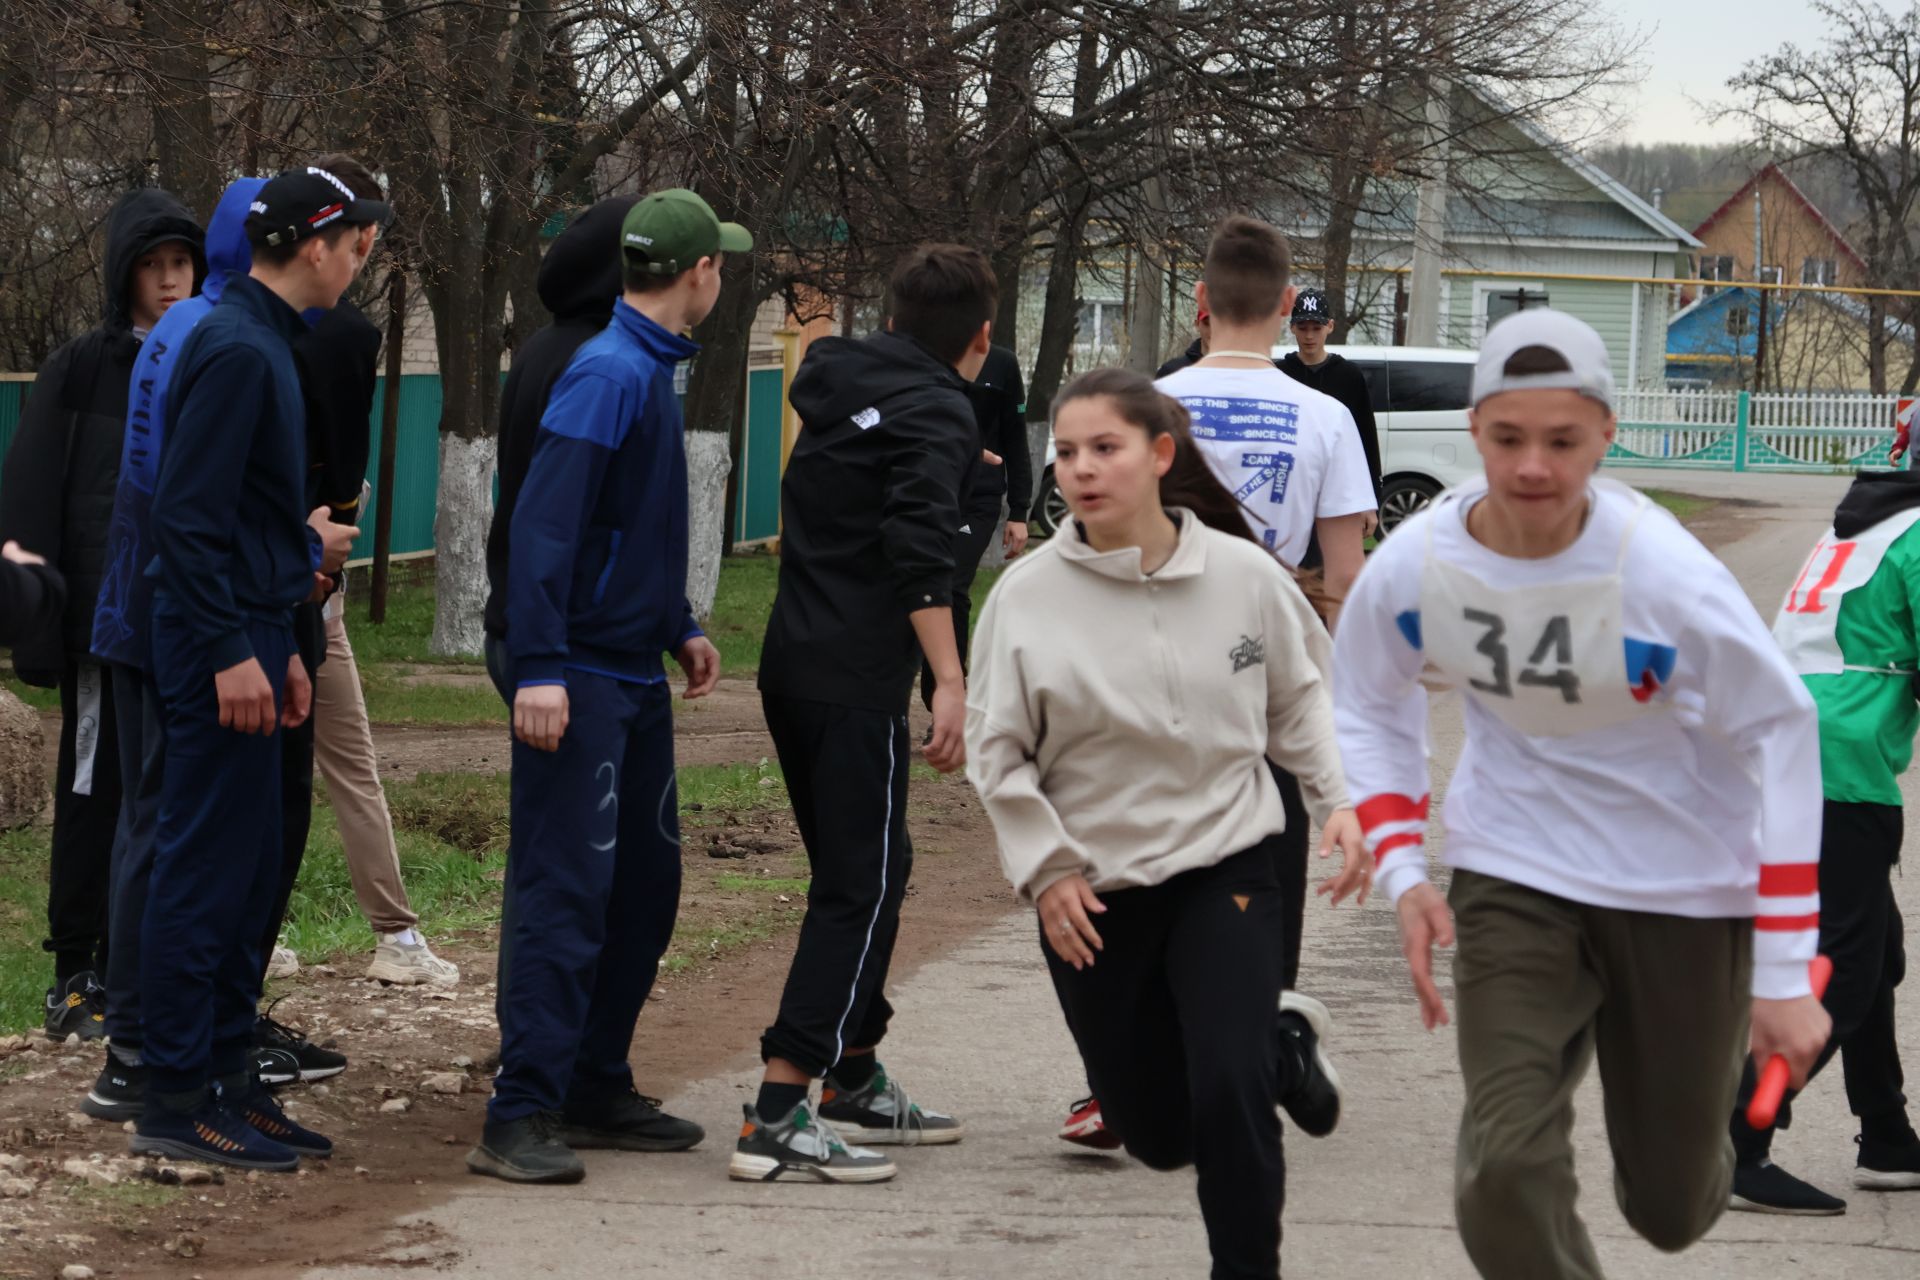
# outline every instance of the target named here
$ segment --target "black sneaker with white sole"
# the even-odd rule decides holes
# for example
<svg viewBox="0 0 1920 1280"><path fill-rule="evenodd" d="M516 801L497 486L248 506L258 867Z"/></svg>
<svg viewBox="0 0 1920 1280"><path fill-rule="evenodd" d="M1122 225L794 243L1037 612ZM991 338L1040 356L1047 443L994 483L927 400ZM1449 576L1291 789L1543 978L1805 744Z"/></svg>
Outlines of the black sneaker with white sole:
<svg viewBox="0 0 1920 1280"><path fill-rule="evenodd" d="M830 1124L813 1115L809 1102L802 1100L785 1116L771 1122L763 1121L752 1104L742 1106L745 1120L728 1169L732 1180L770 1182L790 1177L837 1183L859 1183L887 1181L897 1174L896 1166L885 1155L862 1147L846 1145Z"/></svg>
<svg viewBox="0 0 1920 1280"><path fill-rule="evenodd" d="M587 1104L570 1104L564 1109L557 1138L575 1150L607 1149L643 1152L673 1152L691 1149L704 1139L704 1129L696 1123L664 1113L658 1100L630 1090L625 1094Z"/></svg>
<svg viewBox="0 0 1920 1280"><path fill-rule="evenodd" d="M1796 1216L1837 1216L1847 1213L1847 1202L1828 1194L1782 1169L1767 1158L1736 1163L1728 1208L1739 1211Z"/></svg>
<svg viewBox="0 0 1920 1280"><path fill-rule="evenodd" d="M1323 1137L1332 1133L1339 1122L1343 1096L1339 1077L1325 1051L1325 1041L1332 1022L1324 1003L1289 989L1281 994L1278 1020L1281 1061L1281 1106L1299 1129L1310 1136Z"/></svg>
<svg viewBox="0 0 1920 1280"><path fill-rule="evenodd" d="M144 1066L131 1066L122 1062L109 1050L102 1070L80 1106L82 1113L101 1120L116 1123L139 1119L145 1108L147 1089L147 1073Z"/></svg>
<svg viewBox="0 0 1920 1280"><path fill-rule="evenodd" d="M544 1184L578 1183L585 1177L585 1167L576 1153L559 1137L560 1119L556 1112L539 1112L509 1121L486 1120L481 1141L467 1156L467 1167L473 1173L514 1182Z"/></svg>
<svg viewBox="0 0 1920 1280"><path fill-rule="evenodd" d="M1910 1130L1904 1143L1888 1143L1861 1136L1854 1138L1859 1147L1853 1185L1862 1189L1888 1191L1920 1189L1920 1138Z"/></svg>
<svg viewBox="0 0 1920 1280"><path fill-rule="evenodd" d="M846 1142L879 1145L937 1145L958 1142L964 1135L964 1126L950 1115L925 1109L911 1101L882 1065L876 1064L871 1078L859 1091L841 1091L829 1083L823 1088L818 1118L827 1122Z"/></svg>
<svg viewBox="0 0 1920 1280"><path fill-rule="evenodd" d="M267 1014L261 1014L256 1023L254 1040L256 1072L264 1084L277 1085L299 1080L309 1082L328 1078L342 1073L349 1064L345 1056L330 1048L315 1044L301 1031L277 1022Z"/></svg>

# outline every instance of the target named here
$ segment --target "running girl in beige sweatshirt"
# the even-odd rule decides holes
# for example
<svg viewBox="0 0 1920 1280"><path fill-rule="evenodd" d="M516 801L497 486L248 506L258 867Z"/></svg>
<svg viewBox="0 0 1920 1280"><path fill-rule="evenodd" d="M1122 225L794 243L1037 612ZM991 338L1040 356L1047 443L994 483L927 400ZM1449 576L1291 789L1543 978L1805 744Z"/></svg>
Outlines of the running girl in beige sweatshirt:
<svg viewBox="0 0 1920 1280"><path fill-rule="evenodd" d="M1230 527L1238 508L1196 456L1181 407L1137 374L1105 369L1076 378L1055 401L1056 476L1073 516L1043 550L1007 570L987 602L975 639L967 721L968 770L996 828L1007 878L1036 907L1051 977L1109 1126L1137 1158L1158 1169L1195 1165L1216 1276L1277 1277L1284 1173L1277 1107L1313 1072L1314 1041L1281 1032L1281 968L1289 924L1268 846L1285 824L1268 757L1299 777L1309 808L1345 867L1319 887L1338 901L1369 883L1360 830L1348 803L1332 726L1326 634L1290 573L1247 535L1208 527L1196 509Z"/></svg>

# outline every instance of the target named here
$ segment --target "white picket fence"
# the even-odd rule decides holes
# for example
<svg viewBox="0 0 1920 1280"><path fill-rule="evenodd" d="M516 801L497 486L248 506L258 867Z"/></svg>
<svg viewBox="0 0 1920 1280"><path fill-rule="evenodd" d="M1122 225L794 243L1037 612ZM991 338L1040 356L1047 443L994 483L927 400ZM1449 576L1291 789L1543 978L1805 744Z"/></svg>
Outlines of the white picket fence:
<svg viewBox="0 0 1920 1280"><path fill-rule="evenodd" d="M1755 394L1743 391L1684 388L1628 390L1618 395L1619 447L1649 464L1735 469L1848 469L1882 459L1894 432L1897 397L1855 393L1803 394Z"/></svg>

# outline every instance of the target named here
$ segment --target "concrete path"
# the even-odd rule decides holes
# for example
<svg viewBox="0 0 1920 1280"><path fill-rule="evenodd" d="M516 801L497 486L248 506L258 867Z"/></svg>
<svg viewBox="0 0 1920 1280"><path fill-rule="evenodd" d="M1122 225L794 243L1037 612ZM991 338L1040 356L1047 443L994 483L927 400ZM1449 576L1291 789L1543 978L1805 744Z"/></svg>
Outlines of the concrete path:
<svg viewBox="0 0 1920 1280"><path fill-rule="evenodd" d="M1078 1066L1044 975L1028 915L1019 911L965 948L924 968L896 994L900 1014L885 1054L890 1070L931 1104L965 1117L970 1136L956 1147L904 1151L895 1183L865 1188L732 1184L724 1177L731 1136L758 1074L750 1059L689 1089L670 1105L710 1126L706 1148L671 1158L589 1153L589 1180L577 1189L518 1190L478 1178L395 1234L389 1266L311 1273L332 1280L389 1277L392 1263L426 1264L474 1280L539 1276L1203 1277L1207 1254L1189 1174L1157 1175L1122 1158L1080 1154L1052 1136L1067 1102L1082 1091ZM1349 1111L1337 1136L1319 1143L1292 1135L1284 1260L1287 1275L1344 1280L1472 1277L1451 1223L1452 1140L1461 1097L1451 1032L1423 1033L1405 984L1391 912L1382 904L1334 912L1317 903L1309 911L1306 984L1334 1007L1338 1022L1332 1044L1349 1091ZM1784 1165L1851 1200L1848 1216L1820 1221L1728 1214L1705 1242L1682 1256L1661 1256L1630 1233L1613 1205L1595 1084L1582 1092L1577 1137L1585 1211L1610 1277L1831 1277L1908 1279L1920 1273L1920 1192L1892 1196L1851 1190L1852 1132L1836 1069L1804 1101L1776 1153ZM1722 550L1770 615L1805 549L1825 526L1839 483L1764 477L1773 507L1751 510L1752 531ZM1459 747L1458 705L1435 707L1436 783L1443 779ZM1906 1017L1903 1042L1909 1062L1920 1062L1920 1016ZM1666 472L1652 482L1684 493L1708 491ZM1920 948L1917 903L1909 915L1909 947Z"/></svg>

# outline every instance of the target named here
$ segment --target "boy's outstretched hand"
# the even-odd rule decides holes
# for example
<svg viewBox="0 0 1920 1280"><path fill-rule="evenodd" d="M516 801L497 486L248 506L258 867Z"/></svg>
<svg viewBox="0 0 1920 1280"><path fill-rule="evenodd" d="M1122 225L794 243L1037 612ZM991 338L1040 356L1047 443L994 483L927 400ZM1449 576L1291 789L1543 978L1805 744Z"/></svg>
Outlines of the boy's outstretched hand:
<svg viewBox="0 0 1920 1280"><path fill-rule="evenodd" d="M1455 940L1453 919L1446 901L1431 883L1422 881L1401 896L1396 905L1403 950L1419 1002L1423 1023L1428 1030L1447 1024L1449 1016L1433 976L1433 946L1451 947Z"/></svg>
<svg viewBox="0 0 1920 1280"><path fill-rule="evenodd" d="M715 688L720 675L720 657L714 645L704 636L694 636L687 640L674 655L687 678L687 685L682 697L689 700L705 696Z"/></svg>

